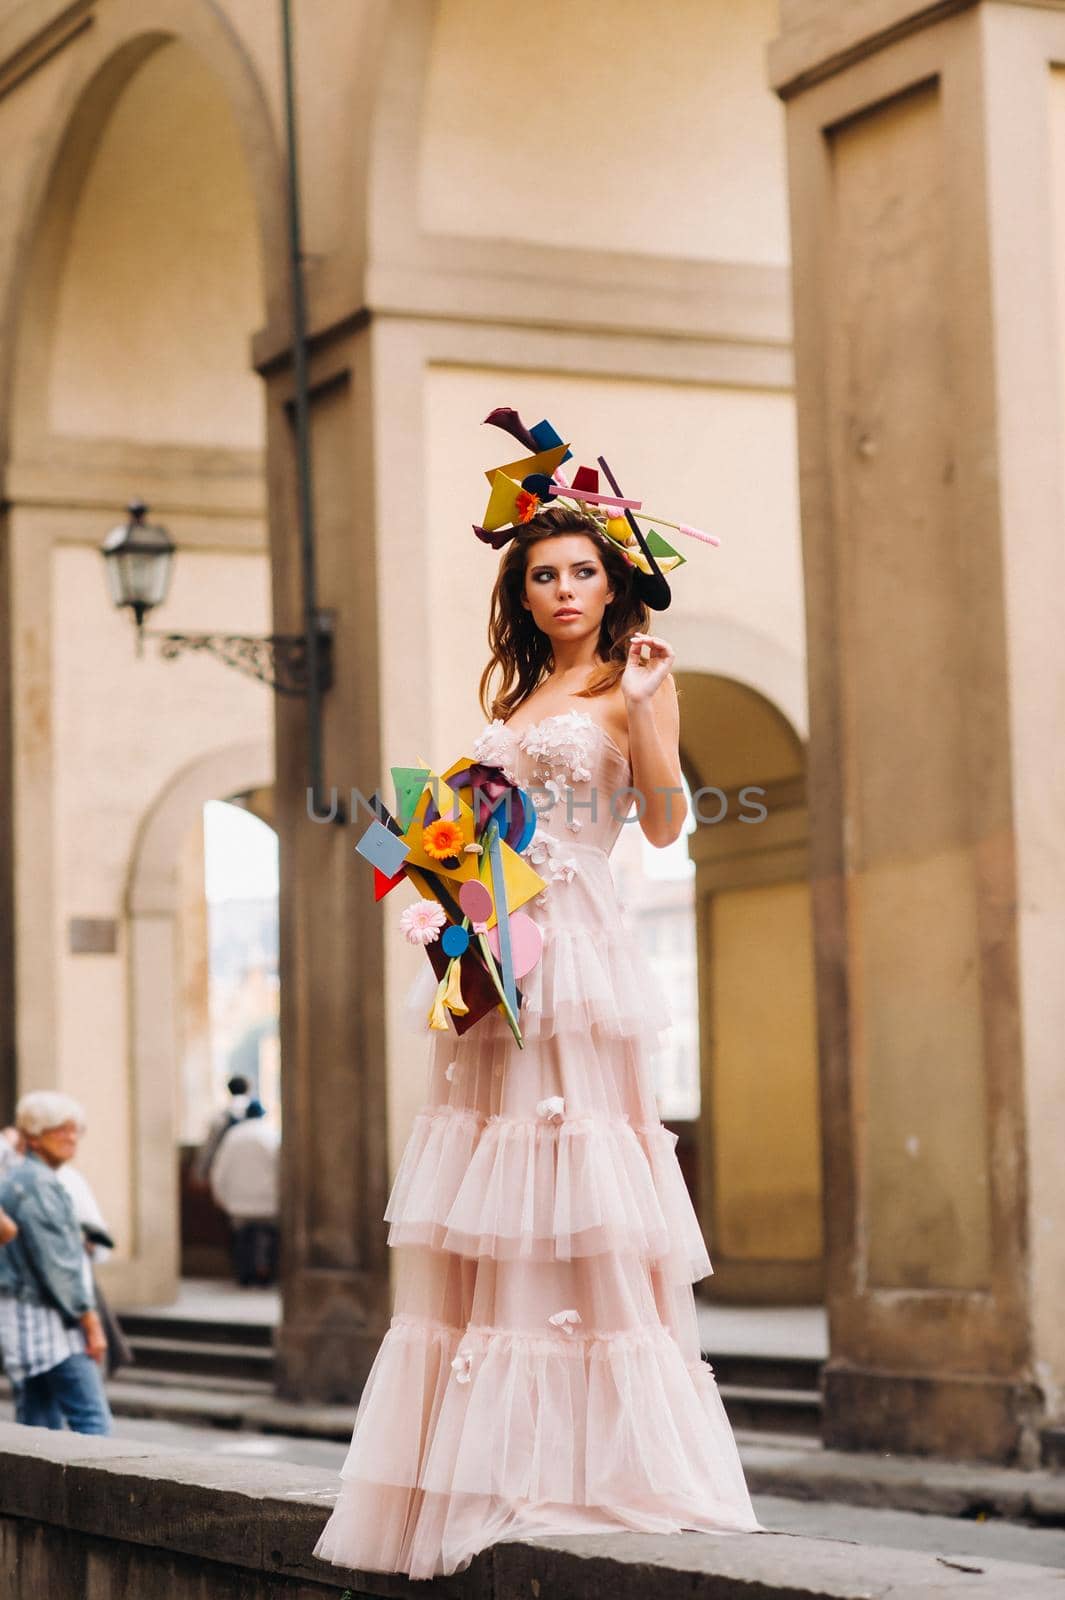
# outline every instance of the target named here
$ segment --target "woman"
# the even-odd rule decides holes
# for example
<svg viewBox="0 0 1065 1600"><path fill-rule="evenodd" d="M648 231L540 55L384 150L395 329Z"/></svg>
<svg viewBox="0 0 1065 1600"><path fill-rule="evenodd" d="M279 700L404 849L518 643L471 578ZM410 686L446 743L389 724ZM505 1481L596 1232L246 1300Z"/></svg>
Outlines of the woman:
<svg viewBox="0 0 1065 1600"><path fill-rule="evenodd" d="M749 1531L757 1528L736 1448L710 1369L701 1359L692 1283L711 1269L669 1136L657 1114L648 1057L666 1022L649 970L620 922L607 856L638 790L639 825L655 846L674 841L684 824L672 649L649 633L633 565L581 507L557 503L516 529L494 587L482 700L494 719L474 748L476 758L553 802L525 853L549 887L526 909L543 927L543 958L522 983L522 1052L497 1014L462 1036L434 1035L428 1104L415 1122L386 1211L397 1264L395 1314L366 1383L337 1503L315 1553L339 1565L425 1577L458 1570L489 1543L531 1535L614 1531Z"/></svg>
<svg viewBox="0 0 1065 1600"><path fill-rule="evenodd" d="M250 1100L243 1118L224 1134L210 1168L210 1187L216 1203L228 1215L231 1231L231 1250L234 1273L239 1287L266 1286L275 1282L278 1256L280 1193L280 1135L267 1123L265 1106L257 1099Z"/></svg>
<svg viewBox="0 0 1065 1600"><path fill-rule="evenodd" d="M16 1109L16 1125L25 1145L25 1157L0 1180L0 1204L18 1225L18 1236L0 1252L0 1353L14 1392L17 1423L62 1430L64 1422L74 1431L90 1434L110 1434L112 1421L98 1366L106 1356L106 1340L95 1305L91 1276L84 1271L83 1235L70 1198L58 1177L59 1169L74 1157L85 1121L81 1106L67 1095L43 1091L23 1096Z"/></svg>

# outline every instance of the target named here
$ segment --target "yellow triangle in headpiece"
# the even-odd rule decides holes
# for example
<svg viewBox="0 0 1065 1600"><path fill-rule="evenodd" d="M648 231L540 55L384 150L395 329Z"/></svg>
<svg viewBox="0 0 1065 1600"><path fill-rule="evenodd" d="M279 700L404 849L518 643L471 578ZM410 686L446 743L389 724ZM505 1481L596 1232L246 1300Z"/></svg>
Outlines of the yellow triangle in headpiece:
<svg viewBox="0 0 1065 1600"><path fill-rule="evenodd" d="M491 487L490 499L482 524L485 530L492 531L515 522L517 515L517 497L521 492L523 479L532 475L545 475L550 479L568 451L568 445L562 444L549 450L485 472Z"/></svg>
<svg viewBox="0 0 1065 1600"><path fill-rule="evenodd" d="M501 472L521 483L525 477L536 474L541 474L551 477L562 462L569 450L569 446L564 443L550 449L488 471L486 475L490 483L497 472Z"/></svg>
<svg viewBox="0 0 1065 1600"><path fill-rule="evenodd" d="M488 505L482 525L489 532L512 523L516 520L517 511L516 507L517 497L521 492L521 483L507 476L503 469L497 469L490 477L492 488Z"/></svg>

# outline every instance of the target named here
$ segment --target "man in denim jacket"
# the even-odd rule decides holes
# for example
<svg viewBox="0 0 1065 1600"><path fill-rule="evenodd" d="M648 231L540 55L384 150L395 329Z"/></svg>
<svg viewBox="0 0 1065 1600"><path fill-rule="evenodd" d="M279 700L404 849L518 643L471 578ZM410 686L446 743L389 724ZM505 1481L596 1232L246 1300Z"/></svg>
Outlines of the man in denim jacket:
<svg viewBox="0 0 1065 1600"><path fill-rule="evenodd" d="M15 1117L28 1149L25 1158L0 1179L0 1206L17 1224L18 1234L0 1253L0 1352L14 1391L17 1422L61 1430L65 1421L74 1432L110 1434L111 1418L99 1370L107 1346L92 1296L91 1281L82 1268L84 1245L71 1200L56 1176L58 1168L73 1157L85 1122L81 1107L67 1096L43 1091L22 1097Z"/></svg>

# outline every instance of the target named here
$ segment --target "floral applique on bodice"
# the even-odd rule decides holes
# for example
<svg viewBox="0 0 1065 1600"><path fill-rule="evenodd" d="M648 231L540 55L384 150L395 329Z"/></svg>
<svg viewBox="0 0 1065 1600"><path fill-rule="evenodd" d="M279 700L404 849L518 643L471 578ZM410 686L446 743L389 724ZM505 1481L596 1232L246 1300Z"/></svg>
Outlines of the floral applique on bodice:
<svg viewBox="0 0 1065 1600"><path fill-rule="evenodd" d="M550 881L570 881L579 870L581 850L589 848L609 854L633 802L630 764L605 728L588 713L575 710L546 717L518 732L498 718L489 724L473 745L474 758L486 765L498 766L510 780L530 792L539 817L536 832L524 854L539 873Z"/></svg>

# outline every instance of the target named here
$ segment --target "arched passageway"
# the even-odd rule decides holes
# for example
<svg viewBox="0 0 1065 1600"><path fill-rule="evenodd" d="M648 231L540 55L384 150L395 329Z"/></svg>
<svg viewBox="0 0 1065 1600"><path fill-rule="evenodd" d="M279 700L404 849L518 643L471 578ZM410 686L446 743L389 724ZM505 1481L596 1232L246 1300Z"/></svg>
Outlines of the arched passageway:
<svg viewBox="0 0 1065 1600"><path fill-rule="evenodd" d="M686 671L677 674L683 708L683 759L692 793L696 825L688 836L694 869L694 913L699 982L700 1111L696 1136L696 1200L716 1271L702 1289L714 1299L745 1303L791 1303L819 1301L823 1293L821 1141L812 939L808 873L804 746L787 718L766 697L744 684L717 674Z"/></svg>
<svg viewBox="0 0 1065 1600"><path fill-rule="evenodd" d="M201 659L162 662L150 649L138 660L128 624L107 599L97 546L133 496L144 496L179 546L173 585L160 622L181 631L267 632L270 626L261 381L251 367L250 343L278 295L277 155L258 84L213 8L119 2L102 13L68 79L63 116L51 119L26 183L24 245L6 284L6 315L16 332L0 377L0 439L6 447L3 578L5 725L0 751L10 772L19 849L11 854L5 895L15 1000L6 1094L54 1083L86 1099L91 1127L81 1157L120 1246L107 1272L113 1295L128 1303L165 1298L176 1284L176 1185L159 1183L159 1158L173 1166L175 1085L171 808L273 782L271 697L262 687ZM219 751L242 751L234 772L218 777Z"/></svg>

